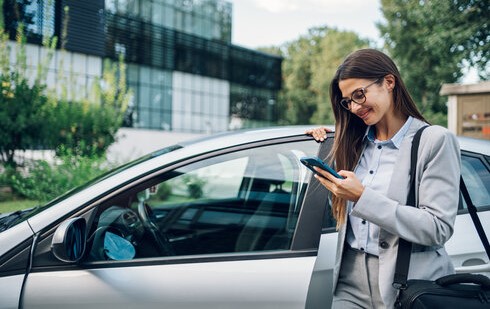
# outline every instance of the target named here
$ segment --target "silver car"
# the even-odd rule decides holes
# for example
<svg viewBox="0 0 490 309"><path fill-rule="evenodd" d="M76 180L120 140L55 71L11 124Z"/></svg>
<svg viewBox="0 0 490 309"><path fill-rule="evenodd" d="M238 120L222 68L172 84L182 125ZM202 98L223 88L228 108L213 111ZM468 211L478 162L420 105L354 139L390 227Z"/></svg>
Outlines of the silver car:
<svg viewBox="0 0 490 309"><path fill-rule="evenodd" d="M317 155L325 158L332 147L333 133L321 144L304 134L306 127L283 127L222 134L162 149L119 168L41 207L0 216L0 308L303 308L328 308L331 302L332 276L337 238L334 221L330 215L327 192L298 160L303 156ZM461 139L463 176L484 227L490 226L490 141ZM463 203L458 213L454 235L446 246L458 271L490 273L490 264Z"/></svg>

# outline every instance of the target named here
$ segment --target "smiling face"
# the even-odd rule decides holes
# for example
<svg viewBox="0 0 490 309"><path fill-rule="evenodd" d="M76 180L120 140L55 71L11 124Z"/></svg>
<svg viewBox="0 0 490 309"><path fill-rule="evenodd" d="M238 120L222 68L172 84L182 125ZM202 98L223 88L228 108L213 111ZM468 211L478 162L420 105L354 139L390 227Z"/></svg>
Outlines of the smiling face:
<svg viewBox="0 0 490 309"><path fill-rule="evenodd" d="M375 125L386 120L394 115L394 108L392 91L394 83L394 79L389 76L387 76L379 82L371 85L373 80L352 78L341 80L338 85L344 99L351 99L351 95L357 90L364 87L365 101L364 103L360 104L353 102L350 103L350 111L361 119L367 125ZM365 87L370 84L368 88Z"/></svg>

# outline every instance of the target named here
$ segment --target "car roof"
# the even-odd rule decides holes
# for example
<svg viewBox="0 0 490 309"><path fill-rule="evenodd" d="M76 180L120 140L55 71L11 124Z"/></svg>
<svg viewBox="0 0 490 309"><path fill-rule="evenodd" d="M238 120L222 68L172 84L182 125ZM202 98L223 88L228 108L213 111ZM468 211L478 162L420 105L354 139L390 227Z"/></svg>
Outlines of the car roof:
<svg viewBox="0 0 490 309"><path fill-rule="evenodd" d="M480 139L468 137L460 136L458 136L458 140L460 144L460 148L463 150L476 153L480 153L486 155L486 156L490 156L490 140Z"/></svg>
<svg viewBox="0 0 490 309"><path fill-rule="evenodd" d="M210 150L250 143L260 141L285 137L305 135L305 131L309 129L319 127L315 126L297 125L299 126L286 126L238 130L225 132L189 140L179 143L179 145L185 148L192 147L192 148L197 147L203 152ZM325 126L333 131L334 126Z"/></svg>
<svg viewBox="0 0 490 309"><path fill-rule="evenodd" d="M188 140L178 144L183 147L197 147L202 150L210 150L253 142L283 137L303 135L306 130L319 127L317 125L300 125L296 126L285 126L265 128L250 129L246 129L235 131L230 131L218 134L202 137L195 139ZM480 153L485 155L490 156L490 140L480 139L462 136L457 136L460 146L462 150L476 153ZM333 131L336 128L332 125L324 126Z"/></svg>

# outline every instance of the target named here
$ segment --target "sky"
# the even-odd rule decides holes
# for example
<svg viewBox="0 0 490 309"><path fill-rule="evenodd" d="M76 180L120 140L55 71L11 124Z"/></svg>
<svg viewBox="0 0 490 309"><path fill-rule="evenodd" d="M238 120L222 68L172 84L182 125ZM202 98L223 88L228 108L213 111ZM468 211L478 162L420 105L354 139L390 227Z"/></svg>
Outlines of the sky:
<svg viewBox="0 0 490 309"><path fill-rule="evenodd" d="M379 32L374 24L382 20L380 0L226 0L233 4L232 35L232 43L243 47L254 48L273 45L277 46L290 41L296 40L301 35L306 34L309 28L324 25L341 30L352 30L364 38L369 38L379 42Z"/></svg>

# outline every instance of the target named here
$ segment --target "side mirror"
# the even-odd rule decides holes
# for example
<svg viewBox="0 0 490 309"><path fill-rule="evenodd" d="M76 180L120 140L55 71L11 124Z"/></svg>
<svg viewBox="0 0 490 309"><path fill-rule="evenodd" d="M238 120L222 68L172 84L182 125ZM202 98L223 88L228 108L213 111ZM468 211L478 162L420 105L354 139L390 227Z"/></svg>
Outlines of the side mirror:
<svg viewBox="0 0 490 309"><path fill-rule="evenodd" d="M86 224L85 219L77 217L69 219L61 223L56 230L53 236L51 246L51 250L55 257L64 262L78 262L82 257L84 253L86 245Z"/></svg>

